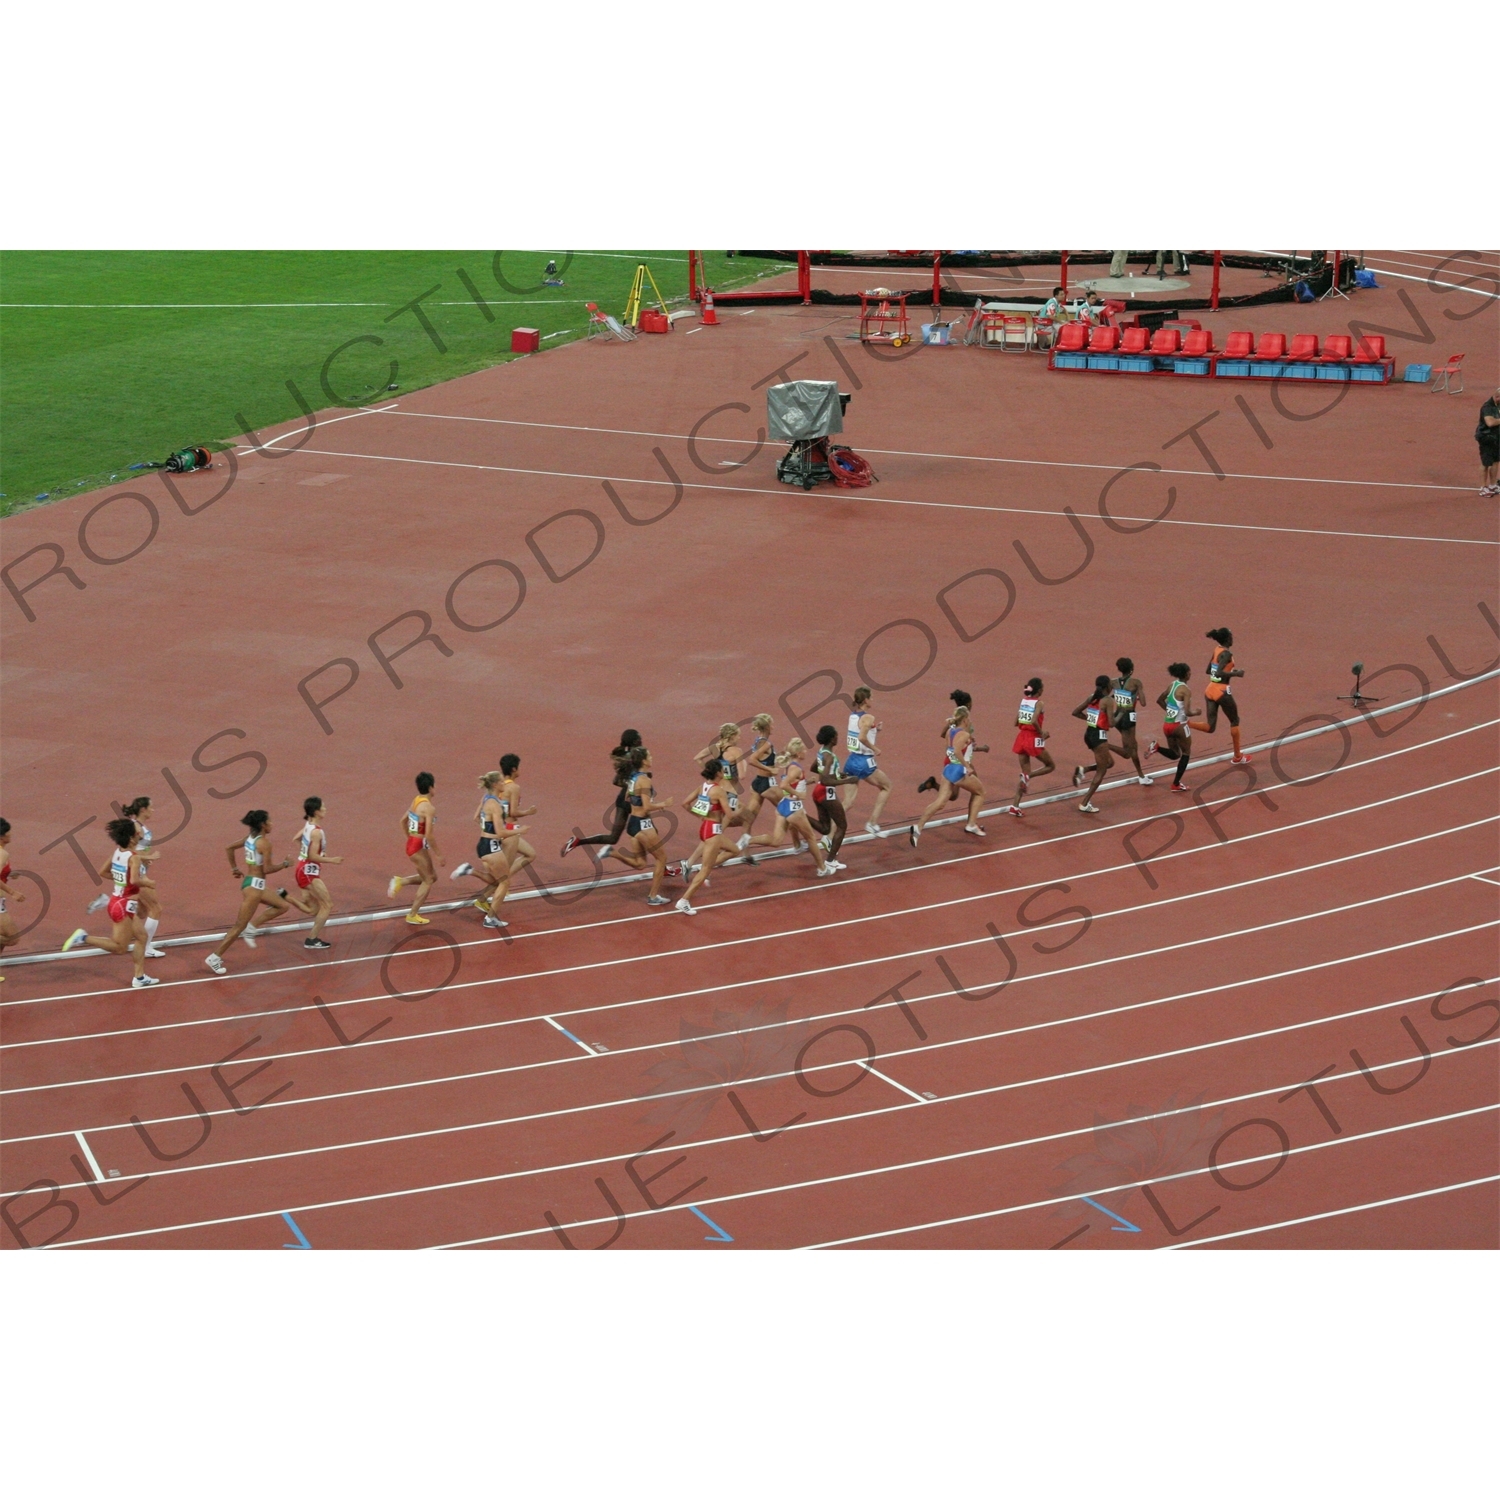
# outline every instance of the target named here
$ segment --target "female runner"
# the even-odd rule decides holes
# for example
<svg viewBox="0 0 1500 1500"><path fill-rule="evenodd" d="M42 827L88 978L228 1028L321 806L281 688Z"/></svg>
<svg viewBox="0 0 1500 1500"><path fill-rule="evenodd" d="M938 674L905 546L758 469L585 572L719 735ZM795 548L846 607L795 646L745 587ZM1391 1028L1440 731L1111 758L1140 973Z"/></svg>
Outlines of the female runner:
<svg viewBox="0 0 1500 1500"><path fill-rule="evenodd" d="M1039 760L1043 768L1034 775L1051 774L1056 768L1052 755L1044 748L1044 706L1041 695L1045 686L1040 678L1034 677L1026 683L1016 717L1018 733L1012 749L1019 759L1020 775L1014 802L1004 810L1019 819L1024 816L1019 804L1032 778L1030 766L1032 756Z"/></svg>
<svg viewBox="0 0 1500 1500"><path fill-rule="evenodd" d="M776 750L769 737L774 723L769 714L760 713L752 721L752 727L757 733L745 761L752 777L749 789L745 794L742 814L744 831L739 840L741 850L750 843L754 825L767 794L776 786Z"/></svg>
<svg viewBox="0 0 1500 1500"><path fill-rule="evenodd" d="M490 771L477 780L482 797L475 813L480 835L476 847L477 866L465 860L451 872L455 880L472 874L484 882L484 889L472 904L484 914L484 925L494 928L503 928L509 925L494 915L497 893L500 904L508 897L511 868L506 857L502 835L505 827L505 812L499 793L503 780L502 771Z"/></svg>
<svg viewBox="0 0 1500 1500"><path fill-rule="evenodd" d="M876 740L880 726L869 708L872 691L867 685L856 688L852 698L853 710L849 715L844 768L845 774L855 782L843 800L846 813L852 809L861 785L867 779L878 791L869 820L864 824L866 832L878 837L881 831L879 820L892 789L889 778L875 766Z"/></svg>
<svg viewBox="0 0 1500 1500"><path fill-rule="evenodd" d="M915 848L928 821L939 813L960 790L968 792L970 799L964 832L985 837L985 829L976 821L985 795L983 784L971 771L972 755L977 752L987 752L989 747L976 745L967 703L958 702L959 693L954 693L956 707L946 731L945 763L942 772L943 783L937 796L909 831L910 845Z"/></svg>
<svg viewBox="0 0 1500 1500"><path fill-rule="evenodd" d="M653 821L654 812L668 810L672 803L655 801L650 751L640 745L630 751L628 758L631 774L624 792L630 809L625 832L627 838L634 840L638 853L630 854L617 847L612 851L620 861L637 870L643 870L649 858L654 864L654 874L647 900L647 905L658 906L671 904L660 890L666 871L666 858L662 838Z"/></svg>
<svg viewBox="0 0 1500 1500"><path fill-rule="evenodd" d="M1164 710L1163 743L1152 739L1147 755L1159 754L1178 763L1170 790L1179 793L1189 792L1182 779L1191 758L1191 689L1187 686L1191 670L1185 662L1169 664L1167 670L1173 680L1157 699L1157 705Z"/></svg>
<svg viewBox="0 0 1500 1500"><path fill-rule="evenodd" d="M693 861L683 867L687 871L697 862L697 870L683 896L674 906L677 911L687 914L697 914L690 898L707 880L715 866L728 859L741 856L736 840L726 830L740 820L737 795L731 790L724 762L714 757L701 767L703 781L699 794L691 800L683 798L684 806L701 818L699 830L700 845ZM755 864L754 856L743 854L746 863Z"/></svg>
<svg viewBox="0 0 1500 1500"><path fill-rule="evenodd" d="M700 767L711 759L718 759L723 767L726 790L738 801L740 793L741 767L745 760L745 752L738 742L741 734L740 725L726 722L722 724L717 739L692 757L695 767Z"/></svg>
<svg viewBox="0 0 1500 1500"><path fill-rule="evenodd" d="M1111 716L1114 726L1119 732L1123 755L1133 763L1138 785L1152 785L1151 779L1145 774L1141 763L1137 735L1138 706L1144 691L1143 685L1134 672L1133 660L1122 656L1115 663L1119 675L1111 684L1112 703Z"/></svg>
<svg viewBox="0 0 1500 1500"><path fill-rule="evenodd" d="M1109 745L1108 736L1114 699L1114 688L1108 675L1100 675L1096 677L1093 695L1073 711L1073 716L1085 722L1084 744L1094 754L1095 768L1080 811L1091 814L1099 811L1091 799L1114 763L1112 751L1125 756L1128 751ZM1073 779L1074 787L1082 785L1085 773L1083 766L1076 766Z"/></svg>
<svg viewBox="0 0 1500 1500"><path fill-rule="evenodd" d="M526 830L517 820L536 814L537 806L526 809L520 807L521 796L516 774L521 763L518 755L512 753L501 756L500 767L503 779L499 796L503 825L501 837L505 857L512 877L536 859L536 851L522 836Z"/></svg>
<svg viewBox="0 0 1500 1500"><path fill-rule="evenodd" d="M388 889L388 896L394 899L405 885L416 884L417 892L405 919L409 925L428 925L429 919L420 915L420 909L436 879L434 860L440 857L435 840L435 805L430 795L435 785L435 778L431 773L421 772L415 778L417 793L402 821L406 834L406 854L416 868L417 874L392 877Z"/></svg>
<svg viewBox="0 0 1500 1500"><path fill-rule="evenodd" d="M24 895L11 889L8 883L12 869L8 854L11 826L8 820L0 816L0 859L4 859L0 871L0 951L19 942L19 932L13 916L8 913L7 906L10 899L19 902L26 900ZM4 982L4 976L0 973L0 982Z"/></svg>
<svg viewBox="0 0 1500 1500"><path fill-rule="evenodd" d="M950 739L949 732L956 721L957 709L966 709L972 712L972 696L964 690L953 690L949 696L955 707L946 719L940 731L940 738L946 746ZM930 776L918 785L917 791L919 795L925 792L938 790L943 780L938 776ZM949 783L947 788L949 801L956 800L958 793L955 784Z"/></svg>
<svg viewBox="0 0 1500 1500"><path fill-rule="evenodd" d="M143 972L147 942L139 897L142 887L151 884L138 853L139 830L131 818L123 817L109 822L105 831L116 847L99 873L113 882L113 892L107 903L113 931L109 938L94 937L81 927L73 932L63 945L63 953L84 944L115 954L132 953L134 965L132 988L152 987L161 981Z"/></svg>
<svg viewBox="0 0 1500 1500"><path fill-rule="evenodd" d="M754 836L749 841L751 846L780 847L785 841L788 831L792 832L794 844L801 842L806 844L816 863L818 878L833 874L838 866L825 858L820 842L807 817L802 794L806 785L805 773L799 759L806 751L802 740L794 737L787 745L784 753L776 759L776 769L780 778L782 795L776 805L776 819L771 834Z"/></svg>
<svg viewBox="0 0 1500 1500"><path fill-rule="evenodd" d="M287 901L285 888L273 893L266 888L266 875L290 868L290 859L271 867L270 818L266 810L251 810L240 820L250 831L247 837L226 847L225 851L234 877L241 881L241 904L234 924L218 947L206 957L205 964L218 976L227 972L222 959L235 940L242 938L247 947L254 948L262 930L254 925L252 920L262 905L271 909L266 923L284 914L294 906L308 915L314 914L314 906ZM237 866L236 854L244 853L246 870L243 874Z"/></svg>
<svg viewBox="0 0 1500 1500"><path fill-rule="evenodd" d="M844 774L834 748L839 737L835 726L825 725L818 730L816 738L819 748L813 763L813 811L817 816L811 820L826 855L840 869L847 868L836 858L847 833L847 816L836 788L851 783L852 779Z"/></svg>
<svg viewBox="0 0 1500 1500"><path fill-rule="evenodd" d="M159 856L159 852L152 848L152 834L149 826L152 810L150 797L138 797L121 809L122 815L133 820L140 833L138 852L143 866L150 867ZM154 941L161 914L159 894L154 882L141 889L139 897L147 940L145 957L156 958L167 956L165 950L155 946ZM101 909L111 898L107 893L96 897L87 907L90 913Z"/></svg>
<svg viewBox="0 0 1500 1500"><path fill-rule="evenodd" d="M304 948L324 951L332 946L320 936L334 904L322 877L322 865L343 863L343 856L329 856L326 852L326 834L321 821L326 811L322 798L314 796L304 800L304 822L299 841L299 854L294 866L295 882L299 889L307 891L313 903L314 920L311 933L304 941Z"/></svg>
<svg viewBox="0 0 1500 1500"><path fill-rule="evenodd" d="M624 789L631 774L628 757L631 750L641 745L641 736L637 730L627 729L621 733L619 744L611 753L613 781L616 791L614 806L614 821L611 832L585 837L574 834L566 841L561 851L563 858L576 847L602 844L607 846L598 858L602 861L624 834L629 812Z"/></svg>
<svg viewBox="0 0 1500 1500"><path fill-rule="evenodd" d="M1233 637L1229 629L1223 627L1206 632L1206 637L1214 641L1218 647L1207 668L1208 682L1205 688L1206 721L1192 723L1190 727L1208 733L1214 733L1221 709L1229 723L1233 752L1230 763L1247 764L1251 758L1242 752L1239 713L1232 693L1231 678L1245 676L1244 671L1235 667L1232 653Z"/></svg>

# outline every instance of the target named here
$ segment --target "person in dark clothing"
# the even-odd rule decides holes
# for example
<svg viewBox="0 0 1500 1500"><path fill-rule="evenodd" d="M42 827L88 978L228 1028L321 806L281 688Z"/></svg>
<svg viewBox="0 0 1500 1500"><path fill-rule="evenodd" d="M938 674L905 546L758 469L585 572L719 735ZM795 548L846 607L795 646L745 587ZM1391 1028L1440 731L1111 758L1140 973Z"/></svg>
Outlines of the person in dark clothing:
<svg viewBox="0 0 1500 1500"><path fill-rule="evenodd" d="M1483 483L1479 492L1481 496L1500 496L1500 388L1481 407L1479 422L1475 432L1483 473Z"/></svg>

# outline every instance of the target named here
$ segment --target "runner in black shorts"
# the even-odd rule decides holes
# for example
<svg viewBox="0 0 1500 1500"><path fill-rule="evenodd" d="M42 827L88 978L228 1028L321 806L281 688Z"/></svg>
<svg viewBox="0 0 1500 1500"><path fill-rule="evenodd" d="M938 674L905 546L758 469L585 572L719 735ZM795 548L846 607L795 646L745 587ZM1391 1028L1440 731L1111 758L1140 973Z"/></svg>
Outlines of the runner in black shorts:
<svg viewBox="0 0 1500 1500"><path fill-rule="evenodd" d="M1206 721L1191 721L1190 728L1209 733L1214 733L1221 710L1229 724L1233 751L1231 761L1235 764L1249 763L1250 757L1242 752L1240 721L1237 705L1232 692L1231 679L1245 676L1244 671L1235 666L1232 652L1233 636L1226 626L1206 632L1206 637L1215 642L1217 648L1207 668L1208 683L1205 689Z"/></svg>
<svg viewBox="0 0 1500 1500"><path fill-rule="evenodd" d="M836 863L838 853L847 833L847 818L845 809L835 790L838 786L854 783L856 779L844 775L835 749L838 739L838 731L833 725L824 725L817 731L816 739L819 748L811 767L813 778L813 802L810 808L810 820L828 857Z"/></svg>
<svg viewBox="0 0 1500 1500"><path fill-rule="evenodd" d="M1112 703L1111 721L1119 733L1124 756L1134 763L1137 782L1143 785L1152 785L1151 779L1143 771L1137 739L1137 713L1144 690L1142 682L1135 674L1133 660L1122 656L1115 663L1119 675L1111 684Z"/></svg>
<svg viewBox="0 0 1500 1500"><path fill-rule="evenodd" d="M1093 797L1114 763L1111 751L1118 749L1108 743L1113 685L1107 675L1096 676L1094 691L1090 698L1073 711L1073 716L1083 720L1086 725L1084 740L1086 748L1093 752L1096 767L1079 811L1092 814L1100 811L1093 803ZM1075 768L1074 785L1080 785L1085 774L1082 766Z"/></svg>
<svg viewBox="0 0 1500 1500"><path fill-rule="evenodd" d="M614 822L610 832L587 837L572 835L562 848L561 853L564 857L575 848L588 845L615 845L624 834L629 813L624 789L631 774L628 759L631 750L640 746L642 742L640 733L632 728L621 733L619 745L610 753L614 772L613 783L617 791L614 806ZM607 847L600 856L601 861L610 853Z"/></svg>

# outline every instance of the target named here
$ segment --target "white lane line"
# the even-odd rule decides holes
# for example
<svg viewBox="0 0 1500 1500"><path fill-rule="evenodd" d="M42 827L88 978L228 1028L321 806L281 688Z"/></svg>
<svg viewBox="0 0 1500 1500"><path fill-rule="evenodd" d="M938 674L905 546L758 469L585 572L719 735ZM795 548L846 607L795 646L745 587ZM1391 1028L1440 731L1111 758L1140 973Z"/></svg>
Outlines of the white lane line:
<svg viewBox="0 0 1500 1500"><path fill-rule="evenodd" d="M397 415L410 418L652 438L698 444L713 443L745 447L753 443L749 437L723 437L542 422L419 411L403 408ZM895 456L1026 467L1076 469L1115 473L1128 466L1116 464L1046 460L913 450L885 450L861 445L860 451L880 456ZM1426 483L1243 473L1228 472L1224 478L1273 482L1341 485L1362 488L1393 488L1468 493L1470 487ZM1216 478L1212 471L1165 468L1156 472L1175 477ZM768 490L754 493L781 493Z"/></svg>
<svg viewBox="0 0 1500 1500"><path fill-rule="evenodd" d="M1481 291L1471 286L1431 280L1425 276L1416 276L1394 270L1388 267L1371 263L1370 268L1385 276L1416 282L1429 286L1463 291L1495 302L1500 294L1495 291ZM1492 270L1489 277L1500 282L1500 277Z"/></svg>
<svg viewBox="0 0 1500 1500"><path fill-rule="evenodd" d="M1249 1229L1154 1247L1160 1250L1178 1250L1271 1232L1278 1230L1454 1192L1481 1185L1500 1183L1500 1174L1481 1178L1314 1214Z"/></svg>
<svg viewBox="0 0 1500 1500"><path fill-rule="evenodd" d="M1337 809L1333 812L1292 823L1231 837L1222 844L1205 844L1163 854L1156 863L1163 863L1193 854L1207 852L1233 844L1252 842L1275 834L1300 830L1332 820L1388 807L1396 803L1433 792L1442 790L1493 774L1499 767L1492 767L1437 783L1428 783L1409 791L1361 805ZM313 1010L315 1006L295 1006L257 1012L235 1012L229 1015L219 1015L87 1033L61 1035L0 1044L0 1052L86 1040L93 1040L163 1031L194 1028L207 1025L230 1024L240 1021L303 1013ZM575 933L626 921L652 920L648 916L606 920L598 923L577 925L568 928L550 929L549 932L564 932ZM1064 878L1069 881L1125 871L1133 867L1127 863L1074 874ZM990 851L940 862L924 868L940 868L945 865L971 859L990 857L995 854L1010 853L1027 846L1013 846L1009 849ZM389 996L372 995L325 1003L328 1009L354 1004L375 1003ZM1031 884L1007 888L1000 888L987 894L997 896L1017 893L1022 890L1031 889ZM844 884L853 885L901 872L884 872L878 875L855 877ZM494 940L481 938L456 945L460 948L487 945ZM761 897L749 897L727 901L717 904L723 906L739 905ZM1091 829L1067 837L1071 838L1098 831L1108 831L1110 826L1117 828L1131 825L1108 825L1102 829ZM931 908L902 908L885 916L897 916L909 911L923 911ZM519 1024L536 1017L511 1017L505 1024ZM213 981L194 980L170 982L179 984L188 983L212 983ZM37 1003L41 1000L56 997L38 997L30 1001L17 1003ZM960 898L962 902L981 898L983 896ZM796 929L794 935L801 935L810 929ZM260 972L285 972L284 969ZM365 960L345 960L341 962L356 962ZM814 930L821 930L825 923ZM707 909L716 910L718 905Z"/></svg>
<svg viewBox="0 0 1500 1500"><path fill-rule="evenodd" d="M833 1240L797 1247L801 1249L824 1249L894 1237L1004 1216L1081 1199L1085 1194L1071 1194L1026 1204ZM1500 1104L1488 1104L1477 1107L1352 1135L1346 1135L1291 1148L1285 1153L1288 1157L1379 1138L1500 1110ZM1211 1168L1205 1167L1119 1184L1107 1190L1112 1193L1205 1175ZM1221 1172L1240 1165L1252 1165L1282 1159L1282 1152L1273 1152L1216 1164ZM701 1199L704 1204L725 1200ZM547 1227L534 1232L551 1233ZM434 1248L460 1248L455 1245Z"/></svg>
<svg viewBox="0 0 1500 1500"><path fill-rule="evenodd" d="M897 1171L967 1159L1083 1137L1092 1137L1098 1128L1096 1122L1072 1129L951 1153L947 1155L798 1182L781 1184L697 1201L701 1205L765 1196L791 1190L821 1186ZM510 1180L516 1173L497 1174L291 1206L284 1211L294 1214L409 1198L457 1189L488 1186ZM53 1248L69 1248L278 1217L281 1209L248 1212L71 1241L55 1241ZM1131 1118L1140 1123L1276 1097L1300 1086L1304 1079L1294 1082ZM1369 1066L1371 1074L1411 1065L1410 1055ZM840 1124L863 1116L838 1116L803 1123L788 1129ZM1356 1069L1344 1074L1333 1073L1319 1080L1320 1088L1362 1076ZM514 1239L552 1232L544 1226L491 1238ZM563 1226L566 1230L615 1221L611 1218L573 1222ZM1465 1054L1473 1048L1435 1052L1433 1062ZM916 1106L902 1103L871 1111L867 1115L909 1110ZM625 1214L626 1219L654 1216L654 1209ZM602 1162L627 1160L639 1154L635 1152L598 1160ZM683 1150L722 1142L681 1142ZM742 1131L722 1139L743 1142L749 1138ZM1473 1044L1486 1047L1500 1045L1500 1038ZM486 1243L486 1239L463 1243ZM447 1245L430 1248L457 1248ZM1069 1198L1051 1201L1074 1201Z"/></svg>
<svg viewBox="0 0 1500 1500"><path fill-rule="evenodd" d="M1022 846L1008 846L852 877L839 881L839 888L1016 852L1018 848L1030 848L1039 843L1057 844L1101 833L1116 832L1148 823L1161 814L1153 814L1146 817L1100 825L1067 834L1052 834ZM1321 779L1344 771L1374 765L1388 759L1434 746L1495 725L1499 720L1489 720L1404 747L1336 766ZM1413 706L1424 707L1431 701L1499 677L1500 668L1428 693L1424 698L1410 699L1367 713L1371 718L1392 715ZM645 920L655 920L663 913L640 914L512 934L511 943L563 933L574 933ZM233 977L248 979L372 961L381 955L366 956L299 963L246 972ZM1247 747L1250 754L1318 737L1338 730L1345 731L1361 722L1357 719L1335 721L1304 731ZM799 896L834 888L829 883L804 885L711 903L714 909ZM55 994L0 1002L0 1012L11 1006L43 1004L62 999L97 998L117 999L117 988ZM1022 807L1029 808L1076 798L1077 792L1069 790L1023 800ZM0 958L0 966L41 961L60 956L56 954L34 954L12 959ZM163 982L166 987L219 983L215 977ZM1235 794L1194 806L1217 807L1243 800L1243 794ZM1229 751L1195 761L1199 768L1229 760ZM929 827L956 825L965 815L934 819ZM980 817L1003 816L1003 804L981 810ZM505 940L480 938L457 946L478 947ZM216 940L212 936L193 939L166 939L168 945ZM845 839L846 844L871 842L872 835L862 834ZM1130 778L1102 784L1105 790L1131 785ZM1297 781L1277 781L1275 787L1296 787ZM451 902L451 909L461 909L467 902ZM294 930L303 924L289 924L280 930ZM582 889L582 886L563 886L560 890ZM600 884L611 885L619 882L607 880ZM630 878L643 881L645 875ZM85 950L79 949L70 958Z"/></svg>
<svg viewBox="0 0 1500 1500"><path fill-rule="evenodd" d="M790 489L633 478L626 476L416 458L402 456L300 448L299 453L353 460L530 476L668 488L767 496L783 500L798 499L818 506L820 516L825 498ZM1203 529L1218 529L1343 538L1500 547L1500 541L1424 535L1372 533L1328 529L1189 520L1116 513L1112 519ZM1062 510L876 497L861 492L840 491L841 503L916 508L936 508L990 514L1022 514L1067 520ZM1363 484L1359 481L1330 480L1304 481L1288 476L1246 476L1231 477L1285 479L1289 482ZM1470 486L1401 486L1415 488L1439 488L1467 494Z"/></svg>
<svg viewBox="0 0 1500 1500"><path fill-rule="evenodd" d="M1500 926L1500 922L1491 921L1315 963L1094 1011L1056 1017L955 1040L954 1045L1005 1038L1072 1025L1104 1020L1136 1011L1285 980L1333 968L1342 969L1367 959L1380 958ZM322 1103L451 1083L467 1082L580 1062L576 1056L533 1063L508 1065L481 1071L377 1085L327 1094L284 1098L261 1106L267 1110ZM480 1123L488 1125L511 1125L639 1102L636 1096L625 1099L565 1107ZM743 1028L696 1038L701 1041L779 1029L784 1025L812 1024L861 1014L862 1007L810 1015L795 1022ZM665 1050L675 1044L669 1040L616 1049L611 1057ZM1065 976L1076 970L1069 968L1017 976L1012 985ZM0 1140L0 1146L53 1139L67 1132L45 1132ZM1012 1085L1003 1084L946 1096L953 1100L1006 1092ZM947 988L906 997L908 1005L947 998L953 993ZM155 1126L199 1118L191 1113L142 1120L142 1125ZM678 1097L711 1090L715 1085L703 1085L665 1092L652 1098ZM132 1128L128 1123L112 1122L88 1127L96 1133ZM950 1045L935 1043L886 1055L905 1055ZM231 1109L202 1111L208 1117L231 1114ZM167 1169L161 1176L192 1169ZM1371 1007L1372 1011L1390 1007L1384 1004ZM1390 1003L1407 1003L1425 996Z"/></svg>
<svg viewBox="0 0 1500 1500"><path fill-rule="evenodd" d="M900 1083L872 1066L866 1066L865 1071L906 1095L920 1104L927 1104L934 1101ZM858 1060L849 1062L820 1065L814 1068L804 1068L803 1072L822 1071L832 1068L850 1066L860 1066ZM775 1075L765 1075L770 1078L789 1077L792 1073L784 1073ZM887 1056L901 1055L894 1053ZM759 1080L744 1080L750 1082Z"/></svg>
<svg viewBox="0 0 1500 1500"><path fill-rule="evenodd" d="M1161 1052L949 1094L940 1098L919 1093L856 1058L801 1068L803 1075L853 1066L860 1067L921 1105L965 1101L1101 1074L1295 1032L1440 998L1450 993L1452 988L1383 1002L1359 1009ZM619 1108L642 1102L639 1094L623 1098L571 1106L518 1116L291 1149L242 1158L231 1158L154 1171L149 1175L160 1178L369 1148L519 1125ZM1093 1018L1077 1017L883 1053L882 1061L1009 1037L1046 1026ZM797 1077L796 1069L651 1094L652 1102ZM507 1180L606 1165L630 1158L631 1152L517 1170L506 1175ZM852 1122L888 1114L890 1106L814 1121L810 1125ZM681 1143L683 1150L743 1142L743 1131L731 1135ZM11 1197L58 1190L51 1181L3 1194ZM1481 987L1500 983L1500 976L1481 981ZM62 1191L88 1185L64 1182Z"/></svg>
<svg viewBox="0 0 1500 1500"><path fill-rule="evenodd" d="M107 1180L98 1163L85 1137L81 1131L75 1131L73 1134L79 1145L89 1166L93 1172L95 1183L101 1183Z"/></svg>
<svg viewBox="0 0 1500 1500"><path fill-rule="evenodd" d="M996 940L986 933L983 937L934 945L774 976L761 976L683 991L557 1011L561 1016L591 1015L794 980L815 978L886 963L992 944ZM1143 912L1313 872L1358 859L1387 853L1500 821L1500 814L1304 867L1092 915L1094 921ZM1305 913L1215 936L1219 938L1249 935L1467 882L1471 874L1465 874L1311 913ZM211 1063L193 1063L123 1074L61 1080L0 1090L1 1097L205 1070ZM535 1015L423 1033L372 1039L361 1045L376 1047L489 1030L538 1019ZM835 929L989 899L1008 892L987 892L898 913L879 913L799 931L825 934ZM611 966L609 960L535 974L498 976L446 986L447 995L471 988L564 975ZM1006 940L1037 935L1074 924L1071 916L1064 920L1030 925L1000 935ZM800 933L784 933L739 939L676 952L693 954L728 947L737 947ZM344 1050L344 1044L262 1056L266 1062ZM1127 957L1153 956L1196 946L1208 939L1199 938L1160 947ZM1076 967L1084 969L1122 962L1124 956L1103 958ZM663 955L645 954L622 961L631 964Z"/></svg>
<svg viewBox="0 0 1500 1500"><path fill-rule="evenodd" d="M1500 881L1494 874L1475 873L1471 878L1493 884L1500 885Z"/></svg>
<svg viewBox="0 0 1500 1500"><path fill-rule="evenodd" d="M592 1047L582 1041L552 1016L548 1015L541 1018L578 1046L586 1054L591 1057L598 1055Z"/></svg>

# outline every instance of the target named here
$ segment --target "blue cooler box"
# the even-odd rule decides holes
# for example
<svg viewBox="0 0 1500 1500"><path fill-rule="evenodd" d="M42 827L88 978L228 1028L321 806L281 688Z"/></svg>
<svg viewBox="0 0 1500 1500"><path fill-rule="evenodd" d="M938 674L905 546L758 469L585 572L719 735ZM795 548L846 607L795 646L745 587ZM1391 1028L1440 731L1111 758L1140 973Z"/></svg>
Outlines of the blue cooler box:
<svg viewBox="0 0 1500 1500"><path fill-rule="evenodd" d="M1317 369L1317 379L1322 380L1345 381L1349 379L1349 368L1341 365L1319 365Z"/></svg>
<svg viewBox="0 0 1500 1500"><path fill-rule="evenodd" d="M1385 368L1381 365L1366 365L1351 366L1349 373L1349 378L1356 381L1371 382L1383 382L1385 378Z"/></svg>
<svg viewBox="0 0 1500 1500"><path fill-rule="evenodd" d="M1315 379L1317 375L1317 367L1310 364L1290 364L1285 367L1284 374L1286 378L1301 379Z"/></svg>
<svg viewBox="0 0 1500 1500"><path fill-rule="evenodd" d="M1208 359L1179 359L1172 360L1172 367L1175 374L1185 375L1204 376L1209 375L1210 363Z"/></svg>
<svg viewBox="0 0 1500 1500"><path fill-rule="evenodd" d="M1088 355L1087 360L1088 369L1118 370L1120 366L1119 356L1109 355Z"/></svg>
<svg viewBox="0 0 1500 1500"><path fill-rule="evenodd" d="M1065 369L1083 369L1088 367L1088 357L1082 354L1060 353L1054 356L1053 362L1054 368Z"/></svg>
<svg viewBox="0 0 1500 1500"><path fill-rule="evenodd" d="M1215 368L1215 375L1222 377L1231 378L1249 376L1251 367L1248 361L1228 361L1220 359Z"/></svg>
<svg viewBox="0 0 1500 1500"><path fill-rule="evenodd" d="M1154 361L1151 357L1123 356L1118 359L1118 367L1120 371L1143 372L1148 373L1154 371Z"/></svg>

